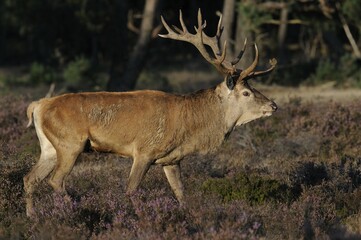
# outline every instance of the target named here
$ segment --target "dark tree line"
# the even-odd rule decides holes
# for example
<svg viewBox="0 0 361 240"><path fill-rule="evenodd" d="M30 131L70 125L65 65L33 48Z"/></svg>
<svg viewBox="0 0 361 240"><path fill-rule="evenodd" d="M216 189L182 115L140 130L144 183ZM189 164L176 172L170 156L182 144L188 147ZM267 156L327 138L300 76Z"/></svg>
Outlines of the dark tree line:
<svg viewBox="0 0 361 240"><path fill-rule="evenodd" d="M212 32L216 27L219 15L223 12L223 24L225 28L222 39L228 41L228 54L234 56L241 50L245 37L250 42L257 42L263 54L277 57L280 63L280 68L290 72L299 67L311 65L316 66L315 62L323 62L322 67L327 69L327 64L341 68L347 68L347 63L354 69L361 57L359 47L361 43L360 33L361 29L361 2L357 0L296 0L288 1L244 0L226 0L222 1L192 0L173 1L155 0L132 1L116 0L54 0L50 1L32 0L5 0L0 2L0 64L4 66L29 64L36 62L59 69L63 68L70 62L80 57L88 59L91 69L108 73L107 89L116 91L133 89L142 70L149 59L150 54L157 55L165 45L171 50L173 56L182 55L185 51L178 46L174 48L172 42L158 40L157 35L162 29L160 25L160 15L165 16L174 25L178 24L178 10L182 8L186 22L194 25L198 8L202 8L204 17L207 21L207 31ZM252 60L252 52L248 51L244 58L245 63ZM361 73L356 76L356 81L361 81ZM322 75L315 70L311 66L310 70ZM355 73L348 73L343 77L347 77ZM161 55L152 57L161 59Z"/></svg>

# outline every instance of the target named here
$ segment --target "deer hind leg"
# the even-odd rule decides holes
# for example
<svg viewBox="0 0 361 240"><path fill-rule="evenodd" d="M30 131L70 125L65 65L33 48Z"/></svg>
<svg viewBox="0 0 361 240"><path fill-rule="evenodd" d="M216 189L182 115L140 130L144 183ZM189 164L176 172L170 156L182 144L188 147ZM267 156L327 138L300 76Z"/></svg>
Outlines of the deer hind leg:
<svg viewBox="0 0 361 240"><path fill-rule="evenodd" d="M32 197L35 187L36 183L41 181L50 174L50 173L54 168L56 161L57 157L55 148L53 146L50 142L45 136L42 131L37 129L37 134L39 139L41 150L41 154L39 159L37 163L33 167L29 173L23 178L24 182L25 197L26 205L26 212L27 216L31 217L35 214L33 206L33 201Z"/></svg>
<svg viewBox="0 0 361 240"><path fill-rule="evenodd" d="M163 166L163 169L167 178L168 181L178 201L181 205L184 205L184 201L183 186L181 179L181 175L179 163L175 165L169 165Z"/></svg>
<svg viewBox="0 0 361 240"><path fill-rule="evenodd" d="M73 143L69 142L65 145L61 143L61 146L56 146L57 152L57 162L54 170L48 182L55 192L66 195L65 184L65 177L69 174L73 167L78 156L83 150L86 141L79 143Z"/></svg>

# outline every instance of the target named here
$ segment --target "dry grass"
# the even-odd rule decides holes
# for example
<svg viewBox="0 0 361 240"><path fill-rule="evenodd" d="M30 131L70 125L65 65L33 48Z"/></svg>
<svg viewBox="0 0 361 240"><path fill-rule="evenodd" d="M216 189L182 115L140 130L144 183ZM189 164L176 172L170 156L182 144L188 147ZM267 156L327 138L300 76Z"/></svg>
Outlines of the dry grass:
<svg viewBox="0 0 361 240"><path fill-rule="evenodd" d="M361 107L358 100L338 102L330 101L304 101L299 98L281 100L280 110L272 117L251 123L236 130L215 154L204 156L190 156L181 163L188 204L187 208L179 207L173 196L161 168L153 167L146 177L139 191L130 198L124 196L124 188L132 161L107 154L83 153L68 179L66 188L71 196L71 201L64 200L61 196L55 195L45 181L39 185L35 195L36 219L28 219L25 214L22 177L27 173L38 157L39 149L34 129L25 130L26 120L24 115L29 98L6 95L0 99L0 205L0 239L194 239L348 239L359 239L361 235L360 223L361 219L361 133L359 126L361 119Z"/></svg>

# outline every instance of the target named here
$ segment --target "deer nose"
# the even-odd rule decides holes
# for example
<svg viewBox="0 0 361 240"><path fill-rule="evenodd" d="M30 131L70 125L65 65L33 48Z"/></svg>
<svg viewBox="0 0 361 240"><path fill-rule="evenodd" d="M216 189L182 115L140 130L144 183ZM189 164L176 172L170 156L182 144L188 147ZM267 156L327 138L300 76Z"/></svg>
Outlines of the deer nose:
<svg viewBox="0 0 361 240"><path fill-rule="evenodd" d="M275 102L272 101L270 105L273 111L276 111L278 108Z"/></svg>

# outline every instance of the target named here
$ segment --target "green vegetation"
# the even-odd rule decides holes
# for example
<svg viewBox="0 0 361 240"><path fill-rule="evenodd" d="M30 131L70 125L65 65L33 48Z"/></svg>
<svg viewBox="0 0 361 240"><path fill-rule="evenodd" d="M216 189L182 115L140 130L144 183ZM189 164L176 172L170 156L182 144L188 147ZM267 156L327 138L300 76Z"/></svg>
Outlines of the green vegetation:
<svg viewBox="0 0 361 240"><path fill-rule="evenodd" d="M90 61L87 59L83 57L78 57L73 61L69 62L69 63L66 67L63 72L63 77L65 82L68 84L75 86L80 86L88 81L89 81L87 75L89 75L90 67Z"/></svg>
<svg viewBox="0 0 361 240"><path fill-rule="evenodd" d="M254 174L239 173L235 176L231 178L222 178L208 179L203 183L202 188L205 192L219 194L224 201L242 200L246 200L251 204L261 204L266 202L286 202L290 203L291 201L296 199L297 195L293 194L293 190L289 186L274 179L266 179Z"/></svg>
<svg viewBox="0 0 361 240"><path fill-rule="evenodd" d="M322 60L318 62L315 72L309 76L306 82L315 85L321 84L327 82L335 82L337 86L357 87L361 87L361 70L360 66L361 62L357 59L355 59L348 54L342 56L338 63L335 62L329 59Z"/></svg>
<svg viewBox="0 0 361 240"><path fill-rule="evenodd" d="M56 82L56 74L53 69L48 66L47 66L36 62L31 65L30 70L29 83L36 84L42 83L43 84L51 84L52 82Z"/></svg>

